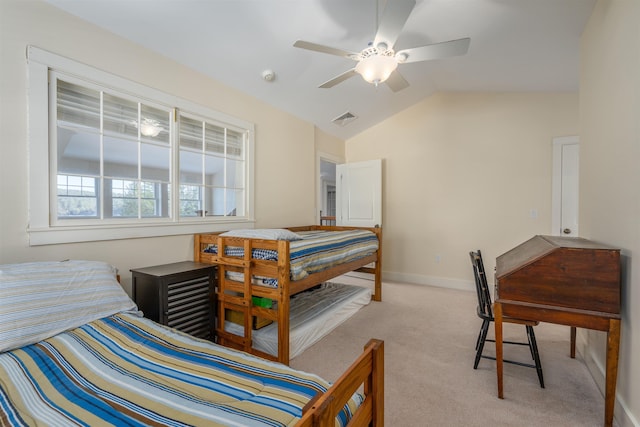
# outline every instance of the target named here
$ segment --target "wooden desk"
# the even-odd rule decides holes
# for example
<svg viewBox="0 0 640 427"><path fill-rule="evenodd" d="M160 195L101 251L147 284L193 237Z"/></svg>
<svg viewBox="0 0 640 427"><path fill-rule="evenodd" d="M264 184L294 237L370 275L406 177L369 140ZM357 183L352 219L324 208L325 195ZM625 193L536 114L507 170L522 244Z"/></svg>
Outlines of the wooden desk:
<svg viewBox="0 0 640 427"><path fill-rule="evenodd" d="M605 409L604 426L612 427L615 403L615 394L617 378L617 370L619 351L620 329L620 317L597 312L585 313L566 311L550 306L544 306L504 300L498 300L494 305L496 355L498 390L498 397L503 399L503 359L502 316L509 316L517 318L560 324L603 331L607 331L606 381L605 392Z"/></svg>
<svg viewBox="0 0 640 427"><path fill-rule="evenodd" d="M609 427L613 425L620 333L620 251L585 239L544 236L536 236L496 259L496 295L494 307L498 397L503 399L503 317L508 316L522 319L553 323L607 332L605 403L604 426Z"/></svg>

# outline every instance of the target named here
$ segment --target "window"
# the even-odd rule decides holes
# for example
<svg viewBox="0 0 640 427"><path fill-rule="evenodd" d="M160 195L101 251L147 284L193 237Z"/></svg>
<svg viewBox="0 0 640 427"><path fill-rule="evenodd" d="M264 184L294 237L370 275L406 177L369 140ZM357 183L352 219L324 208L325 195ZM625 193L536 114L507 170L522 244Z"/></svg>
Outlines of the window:
<svg viewBox="0 0 640 427"><path fill-rule="evenodd" d="M56 139L49 142L56 156L50 163L55 171L58 183L58 189L52 211L55 224L78 219L137 218L171 218L170 190L171 184L171 137L173 108L151 106L147 103L118 94L113 90L78 80L62 73L50 71L50 97L55 100L56 109L50 112L50 121L56 123Z"/></svg>
<svg viewBox="0 0 640 427"><path fill-rule="evenodd" d="M149 218L167 216L168 204L166 196L162 198L162 192L166 192L167 186L156 183L143 181L139 183L135 181L111 179L111 195L109 199L111 203L110 213L112 217L135 218L139 216Z"/></svg>
<svg viewBox="0 0 640 427"><path fill-rule="evenodd" d="M73 175L57 174L57 181L58 216L64 218L78 218L82 217L91 218L96 218L98 210L98 202L95 177Z"/></svg>
<svg viewBox="0 0 640 427"><path fill-rule="evenodd" d="M253 125L149 88L31 47L28 52L29 66L29 123L31 151L34 155L30 165L30 244L38 244L189 233L217 230L212 225L219 224L219 229L229 229L229 222L251 222L253 159ZM42 123L49 123L49 132L40 132Z"/></svg>
<svg viewBox="0 0 640 427"><path fill-rule="evenodd" d="M180 204L179 211L182 217L203 216L244 216L245 212L243 200L245 167L243 135L239 132L196 118L180 114L179 147Z"/></svg>

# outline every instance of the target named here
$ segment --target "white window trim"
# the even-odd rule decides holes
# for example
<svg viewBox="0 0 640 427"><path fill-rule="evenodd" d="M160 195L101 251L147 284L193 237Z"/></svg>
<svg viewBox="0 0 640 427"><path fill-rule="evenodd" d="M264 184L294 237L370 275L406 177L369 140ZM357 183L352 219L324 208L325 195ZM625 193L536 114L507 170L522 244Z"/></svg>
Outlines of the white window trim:
<svg viewBox="0 0 640 427"><path fill-rule="evenodd" d="M254 124L207 108L187 100L182 99L72 60L32 46L27 47L28 91L27 95L28 107L28 186L29 220L27 228L30 246L67 243L179 235L219 231L241 228L252 228L255 222L254 211L254 164L255 130ZM100 82L106 85L118 88L127 88L137 95L207 117L213 117L223 122L249 131L247 146L248 152L246 174L246 216L241 218L232 217L218 218L214 220L207 218L169 222L140 221L139 223L92 225L52 225L50 218L50 193L49 134L55 131L55 123L49 123L49 102L48 81L50 68Z"/></svg>

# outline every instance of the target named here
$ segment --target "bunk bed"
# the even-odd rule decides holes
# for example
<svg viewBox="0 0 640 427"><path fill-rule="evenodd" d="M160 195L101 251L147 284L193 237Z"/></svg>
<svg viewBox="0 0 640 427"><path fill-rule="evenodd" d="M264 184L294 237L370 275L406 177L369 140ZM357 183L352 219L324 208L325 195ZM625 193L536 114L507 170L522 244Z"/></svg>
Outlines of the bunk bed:
<svg viewBox="0 0 640 427"><path fill-rule="evenodd" d="M384 422L383 394L384 380L383 341L370 340L364 351L344 374L333 385L315 375L295 370L283 364L263 359L194 337L146 319L120 286L110 265L93 261L65 261L0 265L0 425L22 426L119 425L213 426L219 425L286 426L382 426Z"/></svg>
<svg viewBox="0 0 640 427"><path fill-rule="evenodd" d="M284 229L262 230L243 230L220 233L195 234L194 239L194 258L196 262L215 264L218 268L217 311L217 322L216 335L218 343L266 358L288 364L290 359L290 297L310 289L324 282L351 271L365 272L373 275L373 301L381 301L382 295L381 269L382 251L382 230L378 227L349 227L312 225ZM253 333L258 323L277 322L277 357L254 347ZM243 327L241 333L228 331L224 324L230 313L238 313Z"/></svg>

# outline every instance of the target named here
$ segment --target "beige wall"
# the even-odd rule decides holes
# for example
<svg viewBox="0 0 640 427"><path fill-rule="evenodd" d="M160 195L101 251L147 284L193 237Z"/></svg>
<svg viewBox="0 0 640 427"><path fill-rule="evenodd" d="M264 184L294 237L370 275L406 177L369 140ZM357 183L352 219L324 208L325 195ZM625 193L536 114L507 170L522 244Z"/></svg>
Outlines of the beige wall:
<svg viewBox="0 0 640 427"><path fill-rule="evenodd" d="M488 271L493 271L496 256L536 234L550 234L551 227L552 138L560 136L576 135L578 131L578 94L554 94L442 93L425 100L346 142L346 155L349 162L379 158L383 159L383 188L384 270L386 277L413 282L472 289L472 273L468 253L472 249L482 249ZM537 218L532 218L532 210L537 212Z"/></svg>
<svg viewBox="0 0 640 427"><path fill-rule="evenodd" d="M256 135L255 214L257 227L265 227L309 224L314 222L315 148L315 131L314 126L218 83L194 71L82 21L41 1L1 0L0 5L0 78L1 99L0 104L0 263L34 260L54 260L70 258L98 259L110 262L120 269L127 290L130 282L129 269L192 258L192 239L190 235L169 237L30 247L27 232L27 167L26 100L27 86L26 45L32 45L169 93L255 124Z"/></svg>
<svg viewBox="0 0 640 427"><path fill-rule="evenodd" d="M324 154L329 155L336 158L344 159L345 153L345 145L343 140L328 134L316 127L315 136L316 152Z"/></svg>
<svg viewBox="0 0 640 427"><path fill-rule="evenodd" d="M581 57L580 106L581 147L580 178L580 229L583 236L604 242L621 248L623 256L622 331L617 394L618 402L615 412L616 419L621 427L640 426L640 317L640 225L640 193L637 186L640 181L640 47L640 2L633 0L599 0L582 36ZM586 359L595 378L602 384L605 360L606 333L590 331L587 335Z"/></svg>

